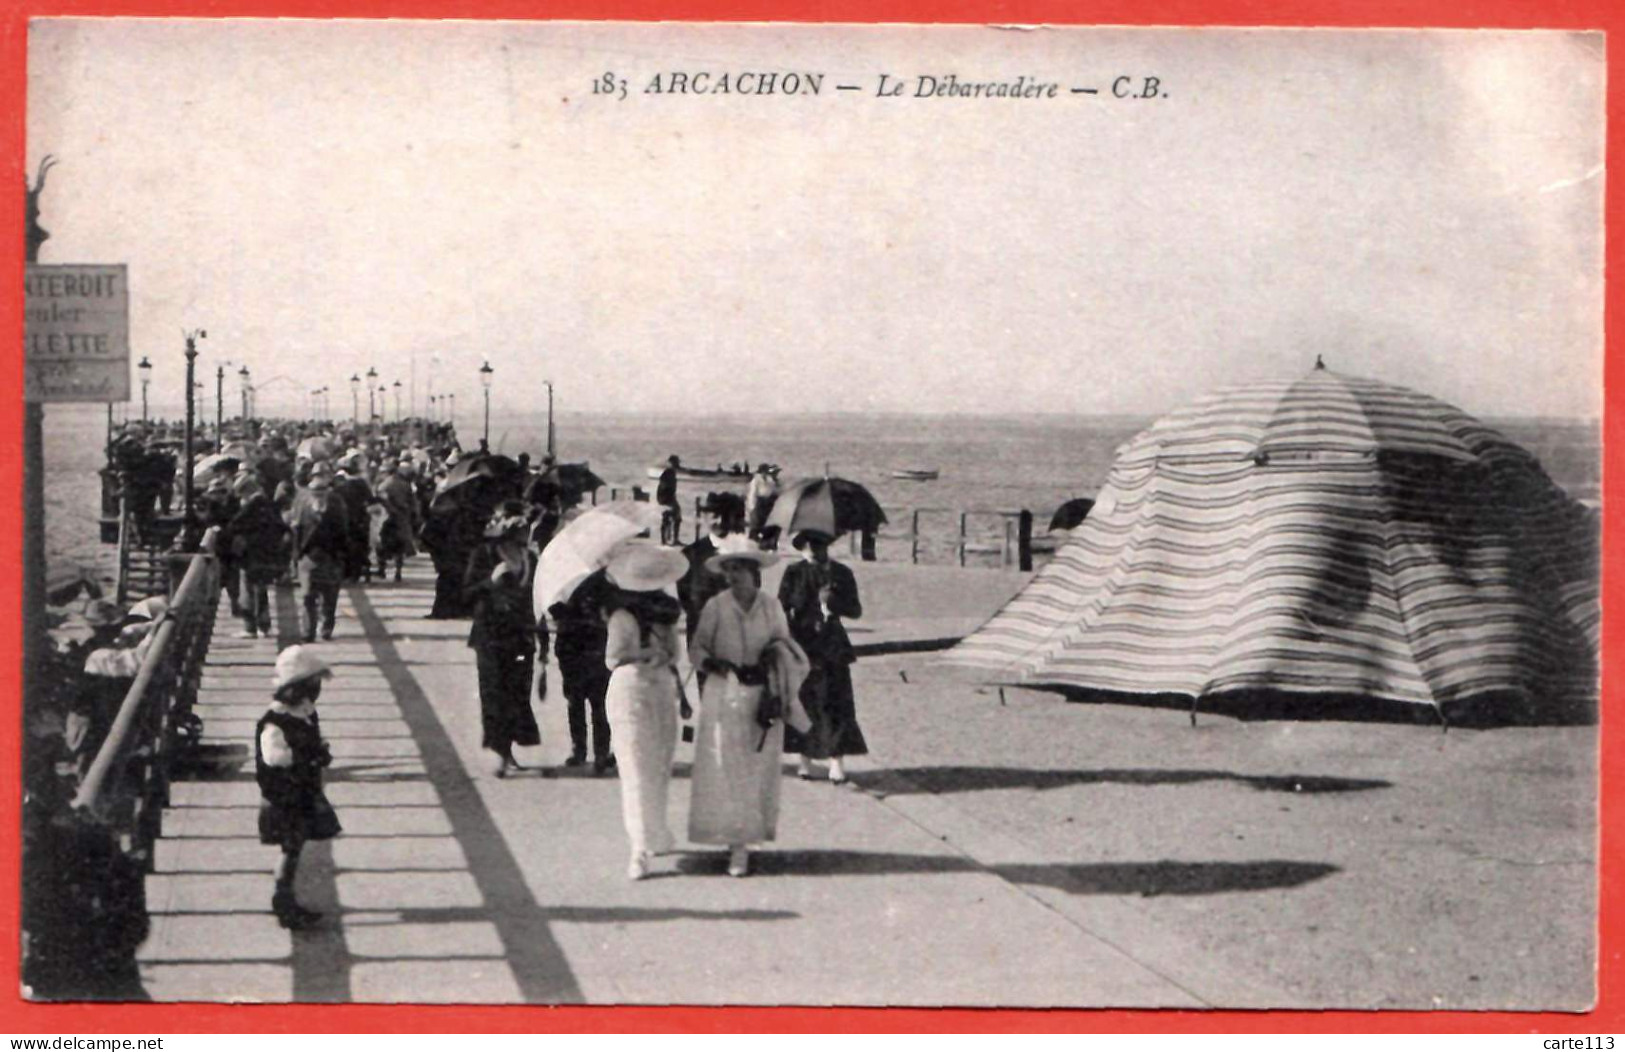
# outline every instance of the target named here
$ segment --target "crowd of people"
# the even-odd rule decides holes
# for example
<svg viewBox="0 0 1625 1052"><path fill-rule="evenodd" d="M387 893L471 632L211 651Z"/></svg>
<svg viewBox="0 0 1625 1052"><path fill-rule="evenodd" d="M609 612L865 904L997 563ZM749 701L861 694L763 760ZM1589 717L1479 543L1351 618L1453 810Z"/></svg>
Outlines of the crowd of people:
<svg viewBox="0 0 1625 1052"><path fill-rule="evenodd" d="M198 457L211 470L197 488L200 526L213 526L231 608L249 639L273 631L268 595L279 582L297 587L303 609L301 642L280 652L272 703L255 731L254 756L262 796L261 839L282 849L272 906L282 925L298 929L318 920L293 897L293 882L303 844L338 834L340 822L321 789L321 768L331 761L315 715L321 682L331 674L318 645L334 636L339 591L347 583L400 581L405 560L426 549L436 569L434 618L468 618L475 659L481 740L493 777L508 778L524 769L515 749L541 743L534 703L548 697L549 650L567 713L571 750L563 765L618 777L632 880L645 878L657 857L676 848L667 803L678 736L695 743L687 841L728 848L728 873L747 876L752 846L776 839L783 753L794 755L799 778L846 782L845 759L868 751L856 716L850 667L855 656L842 623L863 614L855 577L830 556L831 534L803 529L789 538L794 557L763 524L778 488L775 469L762 463L745 493L711 492L699 505L702 536L682 547L673 457L655 495L664 521L608 552L600 566L546 609L536 609L535 584L542 553L578 518L591 512L545 457L539 465L458 449L450 431L400 428L365 434L286 422L227 439ZM124 436L113 458L137 517L156 517L167 493L157 476L170 437L160 431ZM490 460L475 486L457 466L466 456ZM791 555L775 593L763 589L763 571Z"/></svg>

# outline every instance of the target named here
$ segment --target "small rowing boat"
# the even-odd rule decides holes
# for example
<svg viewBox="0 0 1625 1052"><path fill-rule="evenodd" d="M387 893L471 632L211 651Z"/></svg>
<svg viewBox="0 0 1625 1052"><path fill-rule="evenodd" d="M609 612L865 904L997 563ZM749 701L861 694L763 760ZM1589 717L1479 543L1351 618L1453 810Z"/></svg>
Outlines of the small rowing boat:
<svg viewBox="0 0 1625 1052"><path fill-rule="evenodd" d="M895 469L889 474L892 479L911 481L930 481L938 479L940 472L936 469Z"/></svg>
<svg viewBox="0 0 1625 1052"><path fill-rule="evenodd" d="M749 481L753 473L747 469L720 467L715 469L678 466L675 470L678 481L733 481L740 482ZM665 470L664 464L648 467L645 474L648 478L658 480Z"/></svg>

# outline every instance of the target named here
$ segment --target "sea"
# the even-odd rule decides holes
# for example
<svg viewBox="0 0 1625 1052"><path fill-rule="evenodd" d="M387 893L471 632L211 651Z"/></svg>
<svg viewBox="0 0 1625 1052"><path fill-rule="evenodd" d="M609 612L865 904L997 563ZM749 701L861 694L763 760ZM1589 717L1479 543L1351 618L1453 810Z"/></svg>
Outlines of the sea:
<svg viewBox="0 0 1625 1052"><path fill-rule="evenodd" d="M1151 417L1031 415L1026 416L795 414L640 415L563 413L555 419L556 450L560 461L584 462L622 496L635 486L654 489L646 470L676 453L686 466L711 468L767 462L781 466L783 479L827 474L860 482L874 493L890 519L877 553L882 560L909 559L914 552L907 538L885 536L907 533L920 511L921 561L942 562L958 559L956 540L962 511L975 549L967 564L1001 566L1005 523L1020 509L1032 510L1041 535L1055 509L1067 499L1092 496L1105 479L1116 447L1150 424ZM49 406L45 426L47 553L54 579L77 568L93 578L111 580L114 547L98 542L99 478L107 427L105 406ZM1536 455L1551 476L1577 499L1598 500L1600 485L1600 428L1596 421L1521 418L1485 421ZM490 447L510 455L528 452L535 461L546 448L547 421L543 415L492 416ZM744 482L684 482L681 495L685 506L711 488L743 492ZM483 421L459 421L459 434L465 449L478 445ZM935 470L939 478L921 483L892 478L899 470Z"/></svg>

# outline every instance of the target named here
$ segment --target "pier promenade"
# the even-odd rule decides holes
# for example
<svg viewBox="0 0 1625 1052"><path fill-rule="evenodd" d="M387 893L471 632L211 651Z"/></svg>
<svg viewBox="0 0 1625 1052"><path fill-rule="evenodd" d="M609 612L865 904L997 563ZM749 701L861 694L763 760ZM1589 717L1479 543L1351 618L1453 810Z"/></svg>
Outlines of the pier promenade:
<svg viewBox="0 0 1625 1052"><path fill-rule="evenodd" d="M405 582L346 587L335 640L319 646L336 671L319 705L334 750L328 790L346 828L340 839L308 847L298 883L303 901L328 915L312 932L284 932L269 912L275 849L258 844L251 743L278 646L296 639L294 592L277 593L275 639L236 640L224 609L196 707L219 769L174 785L146 894L153 927L139 954L142 983L155 1001L1144 1006L1582 1007L1593 945L1582 905L1593 892L1591 728L1464 732L1343 724L1244 724L1143 708L1066 705L1041 692L933 685L928 647L968 631L1022 584L1019 573L857 563L867 616L853 624L859 712L874 752L854 763L848 787L785 778L779 841L755 850L749 879L728 878L722 850L701 847L657 859L650 880L627 881L617 780L559 766L570 749L555 667L547 669L554 692L537 708L544 744L518 754L541 771L497 781L482 769L475 675L465 622L424 620L433 591L426 558L409 563ZM683 843L692 745L679 745L670 818Z"/></svg>
<svg viewBox="0 0 1625 1052"><path fill-rule="evenodd" d="M154 999L336 1002L1016 1004L1062 1003L1200 1005L1201 999L1102 936L1061 920L1050 906L970 859L942 833L863 789L786 779L780 841L755 853L752 878L728 878L723 853L709 847L660 859L646 882L627 881L617 780L557 767L569 750L561 699L539 705L545 743L520 757L548 770L499 781L482 772L472 654L465 645L466 622L425 621L433 587L421 560L404 583L347 588L334 641L320 647L336 671L320 702L324 732L334 744L328 791L346 826L343 837L308 848L299 883L305 903L329 915L317 930L295 934L280 929L267 909L275 852L254 837L258 795L248 758L208 779L175 784L147 893L154 927L140 955L143 982ZM277 648L293 638L294 597L284 591L277 606L278 640L217 637L199 696L207 743L227 747L251 742ZM859 638L866 648L883 649L965 631L975 598L997 602L1020 578L942 569L944 600L929 617L911 618L870 579L874 617ZM680 837L686 815L690 746L679 751L671 817Z"/></svg>

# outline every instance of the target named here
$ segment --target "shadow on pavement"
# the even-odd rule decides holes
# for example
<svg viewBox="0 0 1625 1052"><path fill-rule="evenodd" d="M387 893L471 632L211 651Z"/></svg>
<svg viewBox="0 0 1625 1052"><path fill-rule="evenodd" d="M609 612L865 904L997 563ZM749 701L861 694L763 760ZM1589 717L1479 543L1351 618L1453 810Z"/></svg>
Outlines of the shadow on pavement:
<svg viewBox="0 0 1625 1052"><path fill-rule="evenodd" d="M1281 860L1259 860L1242 862L1165 862L1015 865L995 867L994 872L1014 883L1040 885L1079 895L1137 895L1145 897L1273 890L1303 885L1340 871L1335 865Z"/></svg>
<svg viewBox="0 0 1625 1052"><path fill-rule="evenodd" d="M1023 788L1041 790L1098 784L1119 784L1152 786L1193 784L1218 781L1233 782L1260 791L1295 793L1334 793L1389 788L1393 784L1385 780L1303 775L1258 776L1220 770L1162 769L1040 769L951 765L936 767L897 768L853 775L854 783L883 795L903 795L911 793L946 793Z"/></svg>
<svg viewBox="0 0 1625 1052"><path fill-rule="evenodd" d="M1040 885L1079 895L1194 895L1267 890L1299 886L1340 871L1331 864L1281 860L1262 860L1239 862L1184 862L1174 861L1068 864L1053 863L983 866L963 856L839 850L786 851L761 850L751 854L751 873L758 877L956 873L984 871L1015 884ZM684 856L677 863L678 872L693 875L724 873L728 856L724 850Z"/></svg>

